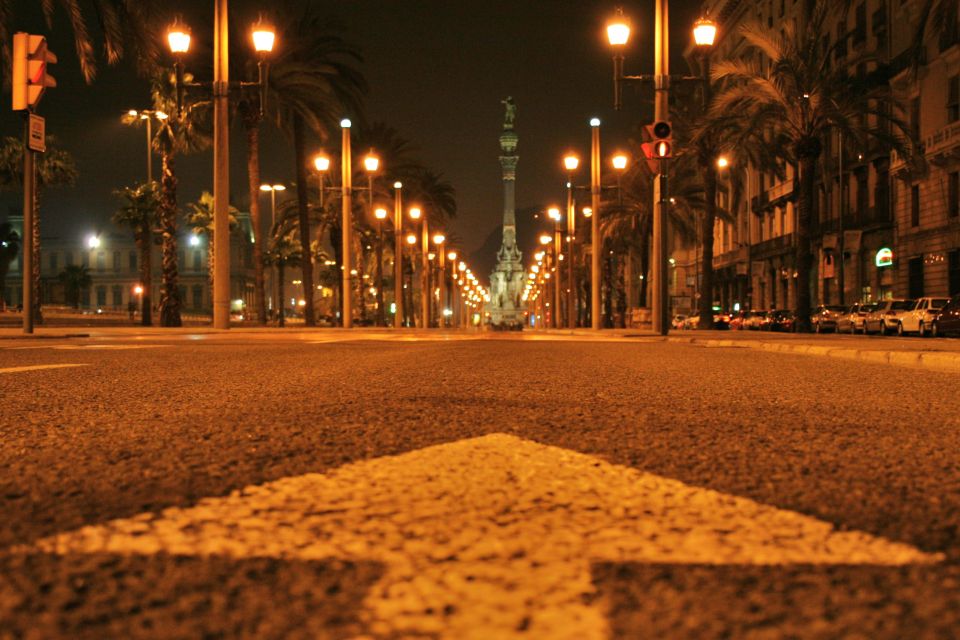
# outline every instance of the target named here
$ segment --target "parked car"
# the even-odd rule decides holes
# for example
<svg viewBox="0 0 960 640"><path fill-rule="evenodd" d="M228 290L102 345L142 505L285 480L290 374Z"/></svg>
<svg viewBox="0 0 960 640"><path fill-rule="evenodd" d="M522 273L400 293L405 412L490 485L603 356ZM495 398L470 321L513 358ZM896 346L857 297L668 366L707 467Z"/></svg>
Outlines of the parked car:
<svg viewBox="0 0 960 640"><path fill-rule="evenodd" d="M789 310L774 310L768 315L766 325L764 328L771 331L790 332L794 331L795 316L794 312Z"/></svg>
<svg viewBox="0 0 960 640"><path fill-rule="evenodd" d="M933 322L931 332L935 336L960 334L960 294L952 298L939 312Z"/></svg>
<svg viewBox="0 0 960 640"><path fill-rule="evenodd" d="M898 336L908 333L915 333L922 337L929 335L932 331L933 323L940 310L948 303L950 299L944 298L924 297L917 299L914 307L911 312L902 316L897 327Z"/></svg>
<svg viewBox="0 0 960 640"><path fill-rule="evenodd" d="M714 329L729 329L729 315L719 313L715 313L714 318ZM697 329L699 321L699 314L695 315L692 315L687 318L684 323L684 329Z"/></svg>
<svg viewBox="0 0 960 640"><path fill-rule="evenodd" d="M864 334L877 332L884 336L895 331L902 317L911 312L915 301L907 299L891 299L879 302L876 308L866 315L864 326Z"/></svg>
<svg viewBox="0 0 960 640"><path fill-rule="evenodd" d="M749 312L747 311L738 311L731 314L729 322L729 330L740 330L744 329L744 322L748 316Z"/></svg>
<svg viewBox="0 0 960 640"><path fill-rule="evenodd" d="M688 316L684 314L676 314L673 318L671 322L671 327L674 329L685 329L685 321L687 320Z"/></svg>
<svg viewBox="0 0 960 640"><path fill-rule="evenodd" d="M815 333L821 333L825 331L836 331L837 327L837 322L840 316L846 313L847 308L839 305L819 305L811 315L811 321L813 329Z"/></svg>
<svg viewBox="0 0 960 640"><path fill-rule="evenodd" d="M837 320L837 332L847 332L852 334L863 331L865 320L867 315L876 308L876 303L861 303L851 305L846 313L841 315Z"/></svg>
<svg viewBox="0 0 960 640"><path fill-rule="evenodd" d="M743 328L751 330L759 330L763 321L767 316L767 312L762 310L750 310L743 322Z"/></svg>

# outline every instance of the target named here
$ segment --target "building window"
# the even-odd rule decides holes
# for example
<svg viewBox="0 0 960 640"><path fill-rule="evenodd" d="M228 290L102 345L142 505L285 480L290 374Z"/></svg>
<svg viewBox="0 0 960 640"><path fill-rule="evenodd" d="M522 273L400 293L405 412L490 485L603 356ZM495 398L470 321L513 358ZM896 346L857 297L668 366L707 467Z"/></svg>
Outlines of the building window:
<svg viewBox="0 0 960 640"><path fill-rule="evenodd" d="M121 270L121 252L116 250L113 254L113 268L114 272L119 273Z"/></svg>
<svg viewBox="0 0 960 640"><path fill-rule="evenodd" d="M97 271L105 271L105 252L97 252L96 261L96 265Z"/></svg>
<svg viewBox="0 0 960 640"><path fill-rule="evenodd" d="M123 303L122 301L123 293L121 285L114 285L112 288L112 306L117 309L121 308Z"/></svg>
<svg viewBox="0 0 960 640"><path fill-rule="evenodd" d="M129 269L132 273L137 271L137 255L136 251L131 251L129 254Z"/></svg>
<svg viewBox="0 0 960 640"><path fill-rule="evenodd" d="M877 165L877 180L874 192L874 199L875 219L878 221L890 221L890 192L891 186L889 172L889 160L882 160Z"/></svg>
<svg viewBox="0 0 960 640"><path fill-rule="evenodd" d="M920 224L920 190L919 185L913 185L911 188L911 227L918 227Z"/></svg>
<svg viewBox="0 0 960 640"><path fill-rule="evenodd" d="M960 213L960 172L951 172L948 176L947 218L956 218Z"/></svg>
<svg viewBox="0 0 960 640"><path fill-rule="evenodd" d="M64 261L65 265L70 266L74 265L73 264L73 255L71 251L68 251L64 252Z"/></svg>
<svg viewBox="0 0 960 640"><path fill-rule="evenodd" d="M201 253L198 249L193 252L193 271L200 271L202 267L202 260Z"/></svg>
<svg viewBox="0 0 960 640"><path fill-rule="evenodd" d="M955 75L950 78L948 88L947 113L947 117L948 123L957 122L960 118L960 75Z"/></svg>
<svg viewBox="0 0 960 640"><path fill-rule="evenodd" d="M96 298L98 307L106 307L107 291L105 286L98 286L96 289Z"/></svg>
<svg viewBox="0 0 960 640"><path fill-rule="evenodd" d="M924 271L923 256L918 256L909 260L908 267L908 296L915 299L924 296Z"/></svg>
<svg viewBox="0 0 960 640"><path fill-rule="evenodd" d="M960 249L948 252L948 281L949 293L950 297L960 294Z"/></svg>
<svg viewBox="0 0 960 640"><path fill-rule="evenodd" d="M195 310L201 310L203 307L203 287L199 285L194 285L192 288L192 308Z"/></svg>

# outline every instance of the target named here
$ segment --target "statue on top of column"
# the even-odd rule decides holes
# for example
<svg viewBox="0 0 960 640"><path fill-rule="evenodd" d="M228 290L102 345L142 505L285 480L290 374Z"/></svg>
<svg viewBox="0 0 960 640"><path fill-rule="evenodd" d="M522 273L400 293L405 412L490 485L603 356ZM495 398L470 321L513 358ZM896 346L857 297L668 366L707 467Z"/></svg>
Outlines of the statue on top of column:
<svg viewBox="0 0 960 640"><path fill-rule="evenodd" d="M511 95L500 102L505 106L504 129L513 129L516 117L516 106Z"/></svg>

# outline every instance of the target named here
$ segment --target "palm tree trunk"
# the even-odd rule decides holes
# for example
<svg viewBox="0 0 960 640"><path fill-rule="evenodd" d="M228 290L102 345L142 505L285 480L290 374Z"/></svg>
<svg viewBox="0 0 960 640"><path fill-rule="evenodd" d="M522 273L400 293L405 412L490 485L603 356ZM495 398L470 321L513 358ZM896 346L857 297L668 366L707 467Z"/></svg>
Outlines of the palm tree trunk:
<svg viewBox="0 0 960 640"><path fill-rule="evenodd" d="M701 223L701 236L702 248L701 263L702 283L700 287L699 314L698 329L714 329L713 298L713 283L714 229L716 217L717 179L716 169L712 161L708 159L701 163L701 170L703 174L705 205Z"/></svg>
<svg viewBox="0 0 960 640"><path fill-rule="evenodd" d="M181 306L178 284L177 227L177 200L176 196L177 180L175 173L174 155L173 151L165 151L162 155L162 172L160 202L159 226L162 237L162 282L160 298L160 325L164 327L182 327Z"/></svg>
<svg viewBox="0 0 960 640"><path fill-rule="evenodd" d="M265 281L263 257L264 243L259 196L260 177L259 150L260 119L258 115L249 114L243 119L247 138L247 156L248 188L250 203L251 222L254 229L254 245L253 249L255 280L255 308L259 324L265 325L267 321L266 312Z"/></svg>
<svg viewBox="0 0 960 640"><path fill-rule="evenodd" d="M282 258L277 262L278 276L278 297L279 301L278 310L278 326L282 329L285 325L285 315L284 311L285 307L285 293L284 289L285 269L285 262Z"/></svg>
<svg viewBox="0 0 960 640"><path fill-rule="evenodd" d="M43 325L41 291L41 265L42 261L40 235L40 189L35 176L34 211L31 238L33 246L33 255L31 284L32 288L32 307L33 324L38 325Z"/></svg>
<svg viewBox="0 0 960 640"><path fill-rule="evenodd" d="M815 172L819 153L808 153L799 156L800 186L797 221L795 233L796 243L797 295L795 331L808 333L811 329L810 315L811 307L810 275L812 258L810 239L813 205L815 194Z"/></svg>
<svg viewBox="0 0 960 640"><path fill-rule="evenodd" d="M136 242L140 255L140 276L142 292L141 297L141 326L152 326L152 304L151 300L152 280L152 234L148 225L144 225L148 228L143 229L137 234Z"/></svg>
<svg viewBox="0 0 960 640"><path fill-rule="evenodd" d="M310 243L310 230L306 158L305 149L306 142L303 118L295 112L293 123L296 164L299 234L301 245L301 259L302 281L305 302L304 311L304 324L308 327L315 326L314 300L315 294L315 289L313 285L313 264Z"/></svg>

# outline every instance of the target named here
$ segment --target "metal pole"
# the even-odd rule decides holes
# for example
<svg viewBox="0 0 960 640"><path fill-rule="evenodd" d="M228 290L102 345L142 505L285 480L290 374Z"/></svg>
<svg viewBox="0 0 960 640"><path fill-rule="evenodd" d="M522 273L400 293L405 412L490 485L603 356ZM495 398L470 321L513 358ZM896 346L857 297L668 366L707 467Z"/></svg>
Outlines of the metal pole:
<svg viewBox="0 0 960 640"><path fill-rule="evenodd" d="M838 211L838 232L839 266L835 265L835 269L839 269L837 276L838 291L839 297L839 304L845 305L845 288L844 259L845 244L844 239L844 224L845 194L843 173L844 157L843 159L844 143L843 133L839 131L839 174L838 178L839 194L840 201Z"/></svg>
<svg viewBox="0 0 960 640"><path fill-rule="evenodd" d="M402 198L401 187L395 186L395 193L394 230L395 234L394 253L394 297L395 309L394 326L398 329L403 326L403 279L402 266L403 262L402 233Z"/></svg>
<svg viewBox="0 0 960 640"><path fill-rule="evenodd" d="M34 183L34 152L30 149L29 130L29 110L24 115L24 136L23 145L24 149L23 172L23 232L21 242L23 252L22 271L22 323L23 333L30 334L34 333L33 301L33 263L34 259L33 242L33 232L35 212Z"/></svg>
<svg viewBox="0 0 960 640"><path fill-rule="evenodd" d="M215 329L228 330L230 325L230 248L229 225L229 111L228 93L229 81L228 23L227 0L215 0L214 69L213 99L214 103L214 253L213 325Z"/></svg>
<svg viewBox="0 0 960 640"><path fill-rule="evenodd" d="M666 208L667 192L667 162L661 159L659 174L654 182L653 261L654 288L652 301L653 331L665 336L669 329L668 255L669 251ZM665 120L669 113L669 45L668 22L668 0L656 0L655 48L655 121Z"/></svg>
<svg viewBox="0 0 960 640"><path fill-rule="evenodd" d="M568 252L567 259L568 263L567 294L567 328L576 328L576 315L575 290L576 286L575 279L575 245L576 215L572 179L572 175L568 175L567 188L567 218Z"/></svg>
<svg viewBox="0 0 960 640"><path fill-rule="evenodd" d="M342 302L342 327L348 329L352 327L352 278L351 274L352 226L352 168L350 126L342 126L342 217L341 221L342 231L342 281L341 290Z"/></svg>
<svg viewBox="0 0 960 640"><path fill-rule="evenodd" d="M429 296L430 280L429 247L429 232L427 216L425 209L422 213L422 247L421 291L421 323L423 328L430 328L430 301Z"/></svg>
<svg viewBox="0 0 960 640"><path fill-rule="evenodd" d="M560 328L561 324L561 286L562 266L560 260L560 256L562 249L562 239L559 221L555 221L554 256L555 256L554 287L554 303L555 307L554 322L554 328Z"/></svg>
<svg viewBox="0 0 960 640"><path fill-rule="evenodd" d="M438 324L439 328L445 328L446 324L446 317L444 313L446 306L446 281L445 252L443 242L437 246L438 260L438 287L439 291L438 308Z"/></svg>
<svg viewBox="0 0 960 640"><path fill-rule="evenodd" d="M591 252L591 326L593 330L601 330L601 253L600 210L601 184L600 141L599 120L593 120L592 125L591 178L592 212L591 221Z"/></svg>
<svg viewBox="0 0 960 640"><path fill-rule="evenodd" d="M152 146L152 114L150 114L146 120L147 153L147 183L149 184L153 182L152 167L152 152L151 154Z"/></svg>

